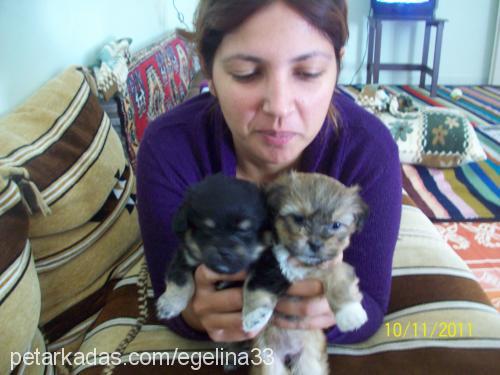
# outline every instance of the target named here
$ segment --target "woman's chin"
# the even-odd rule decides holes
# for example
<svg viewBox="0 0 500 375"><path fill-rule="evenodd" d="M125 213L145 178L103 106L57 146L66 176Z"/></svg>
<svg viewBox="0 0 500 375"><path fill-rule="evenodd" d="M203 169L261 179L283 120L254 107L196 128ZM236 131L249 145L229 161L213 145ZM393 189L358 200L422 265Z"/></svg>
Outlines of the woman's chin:
<svg viewBox="0 0 500 375"><path fill-rule="evenodd" d="M283 167L285 168L294 165L299 158L300 153L292 149L282 148L278 148L269 149L269 147L266 147L261 154L260 159L267 164L272 165L278 167Z"/></svg>

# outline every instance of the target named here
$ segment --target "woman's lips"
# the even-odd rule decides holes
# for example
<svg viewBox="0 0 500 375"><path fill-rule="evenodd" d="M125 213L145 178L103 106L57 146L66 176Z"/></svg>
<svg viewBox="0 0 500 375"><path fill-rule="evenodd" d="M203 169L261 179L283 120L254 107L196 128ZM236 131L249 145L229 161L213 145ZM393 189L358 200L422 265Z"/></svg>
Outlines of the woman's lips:
<svg viewBox="0 0 500 375"><path fill-rule="evenodd" d="M265 142L269 145L274 146L283 146L290 142L297 134L297 133L286 131L263 130L257 132L260 134Z"/></svg>

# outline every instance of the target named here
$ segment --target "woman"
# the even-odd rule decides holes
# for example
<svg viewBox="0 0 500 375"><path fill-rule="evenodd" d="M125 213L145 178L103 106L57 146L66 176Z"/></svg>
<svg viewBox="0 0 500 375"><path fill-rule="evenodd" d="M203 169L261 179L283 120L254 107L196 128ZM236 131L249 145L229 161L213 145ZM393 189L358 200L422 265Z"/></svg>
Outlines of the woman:
<svg viewBox="0 0 500 375"><path fill-rule="evenodd" d="M198 8L195 37L204 71L209 80L210 94L203 94L181 105L157 119L148 127L139 151L137 180L140 221L146 256L156 298L164 291L164 273L178 243L170 230L172 216L179 205L186 188L207 176L219 172L261 184L272 180L278 175L291 169L327 174L347 185L361 185L363 198L371 210L363 230L354 237L343 259L355 267L363 296L363 305L368 314L369 321L356 332L342 333L335 326L335 317L322 293L322 287L318 280L299 281L288 290L289 296L301 298L283 298L278 304L274 324L287 328L325 328L330 342L343 343L359 342L371 336L381 324L389 299L392 257L397 236L401 211L401 181L397 148L383 124L346 98L334 93L344 46L348 35L346 0L244 0L202 0ZM243 280L246 274L220 275L200 265L195 272L196 292L182 316L165 322L174 332L195 339L211 338L216 341L239 341L251 338L258 333L244 334L241 325L242 289L238 288L216 291L214 284L222 280Z"/></svg>

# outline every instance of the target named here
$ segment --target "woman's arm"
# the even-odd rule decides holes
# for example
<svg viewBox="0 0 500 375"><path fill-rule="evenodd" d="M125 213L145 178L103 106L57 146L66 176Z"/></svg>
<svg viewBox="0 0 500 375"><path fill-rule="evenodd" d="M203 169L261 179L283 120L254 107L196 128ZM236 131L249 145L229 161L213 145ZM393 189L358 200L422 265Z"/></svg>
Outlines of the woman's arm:
<svg viewBox="0 0 500 375"><path fill-rule="evenodd" d="M176 178L175 173L166 174L169 168L167 157L160 162L155 155L155 147L150 145L147 133L141 143L137 160L137 191L139 219L147 264L156 300L165 291L165 279L167 266L173 258L179 242L171 230L171 219L182 199L183 193L186 187L180 178ZM194 339L208 339L207 335L193 329L179 316L164 322L170 329L181 336Z"/></svg>

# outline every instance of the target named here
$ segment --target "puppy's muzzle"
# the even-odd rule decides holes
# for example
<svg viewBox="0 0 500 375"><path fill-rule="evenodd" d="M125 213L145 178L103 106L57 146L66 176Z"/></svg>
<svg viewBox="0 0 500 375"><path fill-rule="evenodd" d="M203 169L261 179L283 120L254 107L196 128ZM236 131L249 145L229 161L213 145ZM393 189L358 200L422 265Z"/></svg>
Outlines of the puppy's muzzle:
<svg viewBox="0 0 500 375"><path fill-rule="evenodd" d="M322 241L318 241L310 240L308 243L310 251L314 254L316 254L321 250L323 246L323 242Z"/></svg>
<svg viewBox="0 0 500 375"><path fill-rule="evenodd" d="M235 273L240 271L246 267L248 263L247 259L236 252L235 248L225 247L207 246L203 252L204 264L211 269L216 272L226 274L230 274Z"/></svg>

